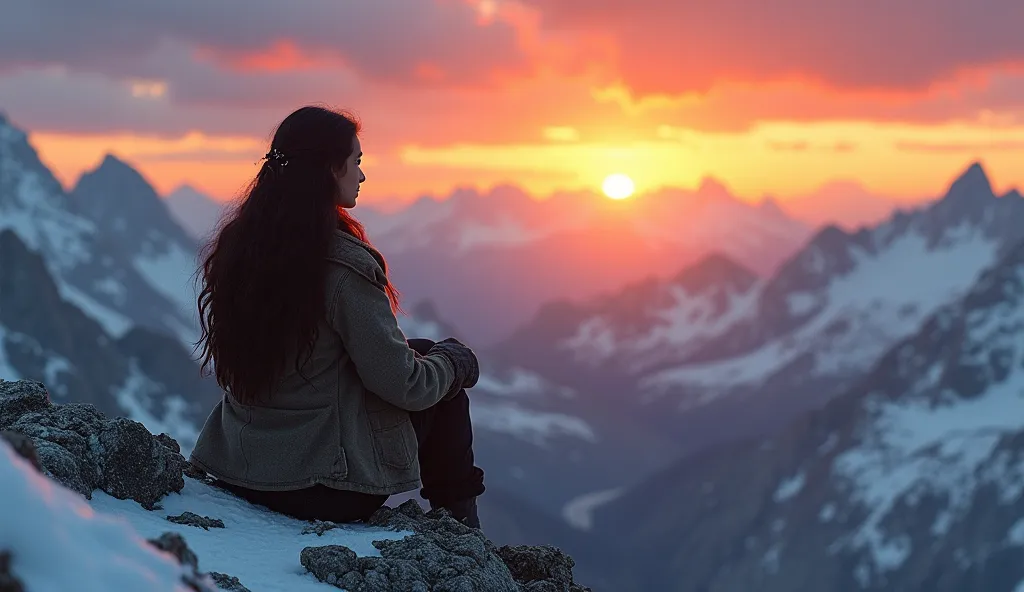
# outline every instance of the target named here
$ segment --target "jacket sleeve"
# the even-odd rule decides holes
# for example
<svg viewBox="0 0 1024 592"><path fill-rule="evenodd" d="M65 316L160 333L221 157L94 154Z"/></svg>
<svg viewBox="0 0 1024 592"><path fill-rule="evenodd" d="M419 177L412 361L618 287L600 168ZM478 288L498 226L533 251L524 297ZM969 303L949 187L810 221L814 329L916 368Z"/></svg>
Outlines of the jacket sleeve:
<svg viewBox="0 0 1024 592"><path fill-rule="evenodd" d="M408 344L384 290L359 274L346 270L339 279L332 298L330 312L333 327L339 334L360 378L367 389L384 400L400 408L410 411L419 411L433 406L449 392L455 379L455 370L451 362L442 354L418 355Z"/></svg>

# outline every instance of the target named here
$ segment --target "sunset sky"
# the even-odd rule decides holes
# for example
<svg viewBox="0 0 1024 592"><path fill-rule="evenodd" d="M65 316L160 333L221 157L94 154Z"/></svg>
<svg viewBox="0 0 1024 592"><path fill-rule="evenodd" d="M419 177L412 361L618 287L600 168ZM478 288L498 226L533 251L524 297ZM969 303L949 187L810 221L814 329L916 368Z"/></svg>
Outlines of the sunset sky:
<svg viewBox="0 0 1024 592"><path fill-rule="evenodd" d="M288 0L179 0L172 2L49 0L6 0L0 22L0 110L30 133L43 158L68 185L110 151L139 167L162 193L187 182L217 197L230 198L254 174L275 125L298 105L320 103L351 109L363 120L367 197L391 202L429 193L441 196L457 186L515 183L539 197L558 189L599 188L606 175L622 172L633 178L640 193L661 186L693 187L711 175L745 198L801 196L837 180L857 180L872 193L906 199L934 195L973 160L982 160L999 190L1024 185L1024 6L1021 0L722 0L699 2L584 0Z"/></svg>

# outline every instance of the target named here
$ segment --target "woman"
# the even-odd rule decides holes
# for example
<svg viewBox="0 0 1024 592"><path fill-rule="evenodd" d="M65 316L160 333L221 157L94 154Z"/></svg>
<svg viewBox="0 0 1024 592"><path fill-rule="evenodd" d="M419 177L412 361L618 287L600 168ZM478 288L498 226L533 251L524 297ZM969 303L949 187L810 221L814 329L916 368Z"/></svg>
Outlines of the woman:
<svg viewBox="0 0 1024 592"><path fill-rule="evenodd" d="M451 337L437 344L427 340L406 340L397 323L398 294L387 277L385 260L368 242L363 228L346 210L355 206L363 176L358 122L347 115L318 107L304 107L289 115L276 130L267 158L241 203L206 249L202 269L203 287L198 299L203 371L211 367L225 393L205 423L189 460L216 478L223 487L252 502L298 518L348 522L366 519L392 495L422 487L420 492L433 508L446 507L458 521L479 529L475 498L484 492L483 471L474 465L467 391L479 378L477 359L471 350Z"/></svg>

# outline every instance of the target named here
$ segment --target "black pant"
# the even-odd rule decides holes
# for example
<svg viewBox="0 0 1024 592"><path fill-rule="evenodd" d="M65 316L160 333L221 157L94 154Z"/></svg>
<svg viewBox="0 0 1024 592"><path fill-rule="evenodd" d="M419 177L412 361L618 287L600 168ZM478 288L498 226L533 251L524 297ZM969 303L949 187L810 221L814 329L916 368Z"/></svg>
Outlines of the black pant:
<svg viewBox="0 0 1024 592"><path fill-rule="evenodd" d="M484 491L483 471L474 464L472 425L470 419L468 395L463 388L455 397L419 412L410 412L411 421L418 440L418 456L423 487L419 494L429 502L432 508L445 507L454 502L481 495ZM304 520L326 520L334 522L352 522L366 519L384 504L390 496L332 489L323 485L290 491L259 491L219 482L220 486L253 503ZM424 355L435 342L425 339L409 339L409 346Z"/></svg>

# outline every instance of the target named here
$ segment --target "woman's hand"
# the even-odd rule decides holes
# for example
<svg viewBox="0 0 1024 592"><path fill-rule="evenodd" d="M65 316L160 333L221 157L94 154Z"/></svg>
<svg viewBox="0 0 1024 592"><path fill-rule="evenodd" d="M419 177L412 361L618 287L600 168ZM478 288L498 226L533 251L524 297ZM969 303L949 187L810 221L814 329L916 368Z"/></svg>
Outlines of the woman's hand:
<svg viewBox="0 0 1024 592"><path fill-rule="evenodd" d="M428 353L439 353L445 356L452 364L455 369L456 377L455 383L460 388L453 388L454 393L463 388L471 388L478 382L480 373L478 359L473 351L455 338L448 338L434 344Z"/></svg>

